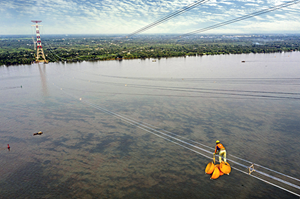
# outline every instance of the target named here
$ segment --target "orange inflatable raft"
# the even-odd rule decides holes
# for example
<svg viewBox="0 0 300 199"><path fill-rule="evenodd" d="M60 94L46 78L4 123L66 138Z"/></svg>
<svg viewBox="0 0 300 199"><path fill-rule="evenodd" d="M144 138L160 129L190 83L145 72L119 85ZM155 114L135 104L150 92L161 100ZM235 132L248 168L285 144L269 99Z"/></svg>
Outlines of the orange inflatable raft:
<svg viewBox="0 0 300 199"><path fill-rule="evenodd" d="M221 162L220 167L220 171L224 173L225 174L229 175L230 171L231 173L231 168L230 164L226 162L225 164L225 162Z"/></svg>
<svg viewBox="0 0 300 199"><path fill-rule="evenodd" d="M216 166L220 171L220 176L224 175L225 174L221 171L220 166L220 164L217 164Z"/></svg>
<svg viewBox="0 0 300 199"><path fill-rule="evenodd" d="M220 176L220 172L219 168L215 167L215 168L211 176L211 179L216 179Z"/></svg>
<svg viewBox="0 0 300 199"><path fill-rule="evenodd" d="M211 162L209 163L208 164L206 167L205 172L207 174L212 174L214 172L215 166L213 162Z"/></svg>
<svg viewBox="0 0 300 199"><path fill-rule="evenodd" d="M215 157L213 157L213 162L208 163L205 169L205 173L211 175L211 179L216 179L225 174L229 175L229 174L231 171L231 167L229 163L222 162L219 164L215 165Z"/></svg>

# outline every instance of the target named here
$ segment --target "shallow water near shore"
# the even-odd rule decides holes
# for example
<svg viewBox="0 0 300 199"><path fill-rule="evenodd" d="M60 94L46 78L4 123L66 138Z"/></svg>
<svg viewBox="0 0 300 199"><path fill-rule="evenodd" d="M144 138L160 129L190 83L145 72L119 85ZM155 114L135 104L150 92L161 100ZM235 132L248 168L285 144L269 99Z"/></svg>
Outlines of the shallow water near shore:
<svg viewBox="0 0 300 199"><path fill-rule="evenodd" d="M4 198L214 198L220 196L224 198L298 198L297 196L234 169L229 176L222 176L216 180L210 180L210 176L204 173L206 165L212 160L188 149L193 149L211 158L215 141L219 140L225 145L231 165L246 173L248 168L243 168L232 161L236 161L247 166L252 162L284 174L300 179L299 159L300 99L300 51L290 53L225 55L180 58L112 61L72 63L56 63L22 66L0 67L0 117L0 196ZM298 194L300 190L272 180L271 182ZM290 180L260 167L256 168L284 180ZM206 153L192 146L192 145L204 148L212 153ZM299 180L288 181L300 187ZM44 131L43 135L33 136L37 131ZM11 147L10 152L5 148L8 143ZM254 172L253 175L269 180ZM190 142L190 146L180 141ZM250 161L246 162L235 157Z"/></svg>

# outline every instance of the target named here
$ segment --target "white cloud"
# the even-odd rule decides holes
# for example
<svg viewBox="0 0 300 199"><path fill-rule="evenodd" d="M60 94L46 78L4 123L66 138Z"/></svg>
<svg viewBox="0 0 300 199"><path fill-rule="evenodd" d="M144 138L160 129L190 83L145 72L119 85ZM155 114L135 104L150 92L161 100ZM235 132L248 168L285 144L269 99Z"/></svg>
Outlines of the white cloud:
<svg viewBox="0 0 300 199"><path fill-rule="evenodd" d="M228 5L232 5L234 3L230 2L220 2L220 3Z"/></svg>
<svg viewBox="0 0 300 199"><path fill-rule="evenodd" d="M261 20L265 19L260 16L255 16L254 19L259 20L257 21Z"/></svg>
<svg viewBox="0 0 300 199"><path fill-rule="evenodd" d="M143 0L104 0L100 1L96 0L87 0L83 1L79 0L27 0L19 1L12 0L8 1L0 1L0 21L5 30L0 33L1 34L7 33L15 35L14 31L19 32L30 24L31 19L43 20L43 24L47 29L47 34L60 33L70 34L75 33L86 34L97 33L130 33L162 17L194 2L196 0L159 0L155 1ZM181 32L187 29L196 29L205 26L211 25L251 13L276 4L280 4L286 1L281 0L238 0L234 1L230 0L212 0L146 32L148 33L155 32L172 33ZM255 21L255 23L278 20L287 19L291 16L296 15L297 11L286 8L284 11L277 11L264 16L260 16L247 21ZM17 27L12 27L11 22L6 22L7 19L14 20ZM233 24L229 27L237 27L236 32L241 24ZM300 8L298 4L292 8Z"/></svg>
<svg viewBox="0 0 300 199"><path fill-rule="evenodd" d="M276 17L284 19L288 17L287 16L279 14L275 14L275 18Z"/></svg>
<svg viewBox="0 0 300 199"><path fill-rule="evenodd" d="M256 23L252 23L248 25L243 26L244 29L248 29L253 31L252 32L256 31L263 30L266 32L270 32L289 31L295 31L300 30L296 27L300 27L300 22L298 21L283 20L283 21L268 22Z"/></svg>
<svg viewBox="0 0 300 199"><path fill-rule="evenodd" d="M259 4L247 3L247 4L244 5L248 6L261 6Z"/></svg>
<svg viewBox="0 0 300 199"><path fill-rule="evenodd" d="M274 20L274 17L269 15L267 15L266 18L272 20Z"/></svg>

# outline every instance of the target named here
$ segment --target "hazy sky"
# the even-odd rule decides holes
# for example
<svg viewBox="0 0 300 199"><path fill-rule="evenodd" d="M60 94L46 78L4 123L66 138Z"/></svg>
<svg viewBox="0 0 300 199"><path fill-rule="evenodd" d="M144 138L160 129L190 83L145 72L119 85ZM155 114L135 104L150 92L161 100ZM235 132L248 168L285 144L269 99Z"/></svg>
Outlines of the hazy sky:
<svg viewBox="0 0 300 199"><path fill-rule="evenodd" d="M195 1L196 0L0 0L0 35L17 34L34 34L34 29L30 20L42 20L41 34L100 34L123 33L130 33L166 15ZM269 7L283 3L288 1L278 0L212 0L184 14L154 28L144 33L185 33L247 14ZM206 34L217 33L300 33L300 3L291 7L265 14L257 17L205 32Z"/></svg>

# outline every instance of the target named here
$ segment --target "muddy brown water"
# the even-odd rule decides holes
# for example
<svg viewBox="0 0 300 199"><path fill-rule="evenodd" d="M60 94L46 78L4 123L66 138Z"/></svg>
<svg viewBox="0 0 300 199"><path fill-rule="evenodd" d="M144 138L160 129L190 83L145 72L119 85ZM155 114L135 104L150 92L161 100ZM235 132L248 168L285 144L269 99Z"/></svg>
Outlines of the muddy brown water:
<svg viewBox="0 0 300 199"><path fill-rule="evenodd" d="M1 198L216 198L299 198L292 194L233 169L229 176L222 176L216 180L210 180L208 175L204 173L205 167L211 160L184 147L201 151L174 139L175 137L212 152L204 155L212 157L214 143L218 139L226 146L228 158L250 167L248 162L234 159L231 155L238 157L288 175L300 179L300 147L299 143L300 117L300 51L292 53L229 55L160 59L155 62L151 59L77 63L67 64L61 63L0 67L0 194ZM143 129L142 123L133 125L103 110L103 108L116 114L152 125L158 135L169 138L171 142ZM268 174L287 180L299 186L299 182L257 167ZM271 180L269 181L299 194L300 190ZM248 170L233 163L231 164L243 171ZM44 131L43 135L33 136L37 131ZM170 137L160 134L165 129ZM10 151L4 149L8 143L11 147Z"/></svg>

